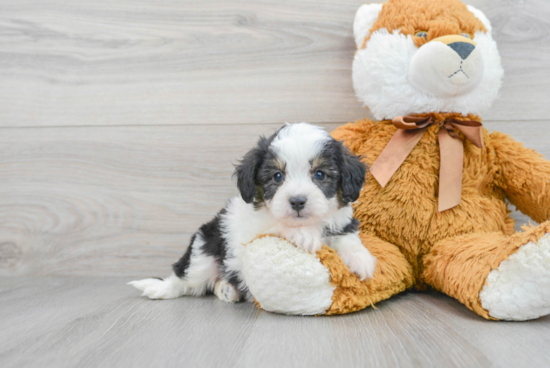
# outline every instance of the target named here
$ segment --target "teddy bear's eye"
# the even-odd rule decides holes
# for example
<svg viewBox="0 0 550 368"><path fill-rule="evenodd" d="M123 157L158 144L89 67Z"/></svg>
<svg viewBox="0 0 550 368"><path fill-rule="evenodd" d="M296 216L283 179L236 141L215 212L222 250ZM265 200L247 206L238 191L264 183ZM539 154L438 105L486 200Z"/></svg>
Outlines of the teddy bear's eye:
<svg viewBox="0 0 550 368"><path fill-rule="evenodd" d="M465 37L469 39L471 39L471 36L467 33L463 33L461 34L464 38Z"/></svg>
<svg viewBox="0 0 550 368"><path fill-rule="evenodd" d="M415 36L417 37L421 37L425 39L427 38L427 32L425 31L419 31L417 32L416 32Z"/></svg>

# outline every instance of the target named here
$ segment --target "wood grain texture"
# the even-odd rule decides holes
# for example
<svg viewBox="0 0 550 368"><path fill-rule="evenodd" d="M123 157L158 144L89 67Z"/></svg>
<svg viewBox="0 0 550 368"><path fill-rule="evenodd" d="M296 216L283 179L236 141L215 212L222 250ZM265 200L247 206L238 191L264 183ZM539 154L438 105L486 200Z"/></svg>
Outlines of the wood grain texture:
<svg viewBox="0 0 550 368"><path fill-rule="evenodd" d="M351 28L355 10L368 0L253 0L176 0L16 1L0 0L0 295L0 367L232 367L341 367L549 367L550 318L522 323L485 322L457 302L440 294L404 293L379 304L378 308L340 317L299 318L259 311L250 304L229 305L212 298L185 298L169 301L148 301L125 284L130 278L105 276L164 276L184 251L191 234L237 192L231 177L233 165L255 142L259 134L269 134L286 121L321 122L328 130L366 115L354 96L351 81L351 65L354 49ZM550 2L543 0L469 0L491 19L506 73L500 97L485 118L487 129L504 131L550 158L548 99L550 95ZM515 211L518 226L530 219Z"/></svg>
<svg viewBox="0 0 550 368"><path fill-rule="evenodd" d="M76 1L0 0L0 126L66 126L224 124L275 123L289 121L332 122L352 121L363 116L365 111L355 99L351 81L351 64L355 48L352 36L352 26L355 10L368 0L294 0L290 1L270 0L198 0L182 1L118 0ZM500 97L485 119L490 120L534 119L548 121L548 92L550 88L550 48L550 2L543 0L470 0L469 3L484 11L494 25L494 34L501 52L506 75Z"/></svg>
<svg viewBox="0 0 550 368"><path fill-rule="evenodd" d="M244 126L198 126L5 129L0 137L0 174L3 180L0 190L0 267L2 274L81 274L108 275L133 274L145 264L150 264L141 271L166 273L172 263L180 257L192 232L209 219L237 192L231 180L233 165L255 142L260 134L274 132L279 124Z"/></svg>
<svg viewBox="0 0 550 368"><path fill-rule="evenodd" d="M230 197L238 194L231 177L234 165L255 142L260 134L270 134L279 128L280 124L258 124L254 125L184 126L17 128L3 129L0 142L0 275L35 275L164 276L186 248L191 234L218 211ZM492 122L485 125L491 130L497 129L510 134L550 158L550 147L547 143L550 130L547 124L534 122ZM516 212L517 229L530 219ZM329 132L338 124L323 124Z"/></svg>
<svg viewBox="0 0 550 368"><path fill-rule="evenodd" d="M46 368L83 367L304 367L424 367L428 368L471 367L544 367L550 365L550 356L547 348L550 343L550 317L523 323L497 322L483 320L452 299L440 294L418 293L405 293L379 304L377 309L369 309L348 315L327 317L298 317L278 315L258 310L250 303L226 304L213 297L194 298L189 297L163 301L152 301L138 296L139 292L124 284L130 279L117 277L103 278L45 278L0 279L0 365L4 368L42 367Z"/></svg>

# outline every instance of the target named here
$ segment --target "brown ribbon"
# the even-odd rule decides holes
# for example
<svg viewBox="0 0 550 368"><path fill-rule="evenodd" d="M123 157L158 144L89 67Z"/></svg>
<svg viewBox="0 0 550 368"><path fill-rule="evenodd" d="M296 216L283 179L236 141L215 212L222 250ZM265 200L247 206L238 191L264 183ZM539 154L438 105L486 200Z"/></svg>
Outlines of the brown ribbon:
<svg viewBox="0 0 550 368"><path fill-rule="evenodd" d="M478 121L468 120L458 120L451 118L444 121L434 121L432 117L399 116L393 119L392 124L398 128L396 132L370 169L371 174L384 188L388 182L420 140L428 127L435 123L441 127L438 133L438 139L440 147L439 203L437 211L442 212L458 205L461 201L461 195L463 160L463 143L455 129L463 133L466 138L479 148L484 148L482 124Z"/></svg>

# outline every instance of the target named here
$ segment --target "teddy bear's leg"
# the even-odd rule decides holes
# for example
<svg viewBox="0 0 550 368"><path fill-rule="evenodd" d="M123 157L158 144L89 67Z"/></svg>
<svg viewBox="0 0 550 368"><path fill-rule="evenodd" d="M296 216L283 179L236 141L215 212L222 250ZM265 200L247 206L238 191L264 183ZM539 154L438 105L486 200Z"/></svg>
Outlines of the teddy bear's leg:
<svg viewBox="0 0 550 368"><path fill-rule="evenodd" d="M330 315L347 313L360 310L379 302L412 287L414 282L413 269L411 265L406 259L397 246L387 242L371 234L361 233L360 237L363 244L376 259L376 265L373 277L362 281L354 274L348 268L334 251L328 248L324 248L317 254L321 261L329 270L333 284L336 288L332 298L333 302L326 314Z"/></svg>
<svg viewBox="0 0 550 368"><path fill-rule="evenodd" d="M510 236L499 233L469 234L443 240L437 243L424 259L423 280L430 285L456 299L481 316L488 319L517 320L527 320L550 314L550 222L546 222L536 227L532 227Z"/></svg>
<svg viewBox="0 0 550 368"><path fill-rule="evenodd" d="M241 256L243 275L253 297L264 310L281 313L303 315L322 314L341 314L361 310L408 288L413 284L412 268L398 248L373 236L362 234L361 239L370 252L377 260L374 277L361 282L357 276L351 272L334 250L325 245L316 255L305 252L283 239L272 237L261 237L243 247Z"/></svg>

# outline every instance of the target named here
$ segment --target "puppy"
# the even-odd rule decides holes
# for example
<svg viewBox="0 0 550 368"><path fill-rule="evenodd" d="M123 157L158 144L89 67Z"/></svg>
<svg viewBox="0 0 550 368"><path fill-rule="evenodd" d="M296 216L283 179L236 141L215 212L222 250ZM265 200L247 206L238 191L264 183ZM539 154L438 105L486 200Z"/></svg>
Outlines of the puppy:
<svg viewBox="0 0 550 368"><path fill-rule="evenodd" d="M235 197L209 222L205 224L192 236L189 247L181 259L173 265L173 274L165 279L150 278L129 283L152 299L169 299L187 295L199 296L211 291L220 299L227 302L251 301L252 297L243 278L239 253L247 243L262 234L271 234L285 238L307 252L314 253L325 244L333 248L354 273L363 280L373 275L376 260L363 245L358 235L358 220L354 218L351 203L357 199L365 179L366 167L339 142L335 140L322 128L304 123L285 125L269 138L261 137L256 147L247 153L235 170L240 197Z"/></svg>

